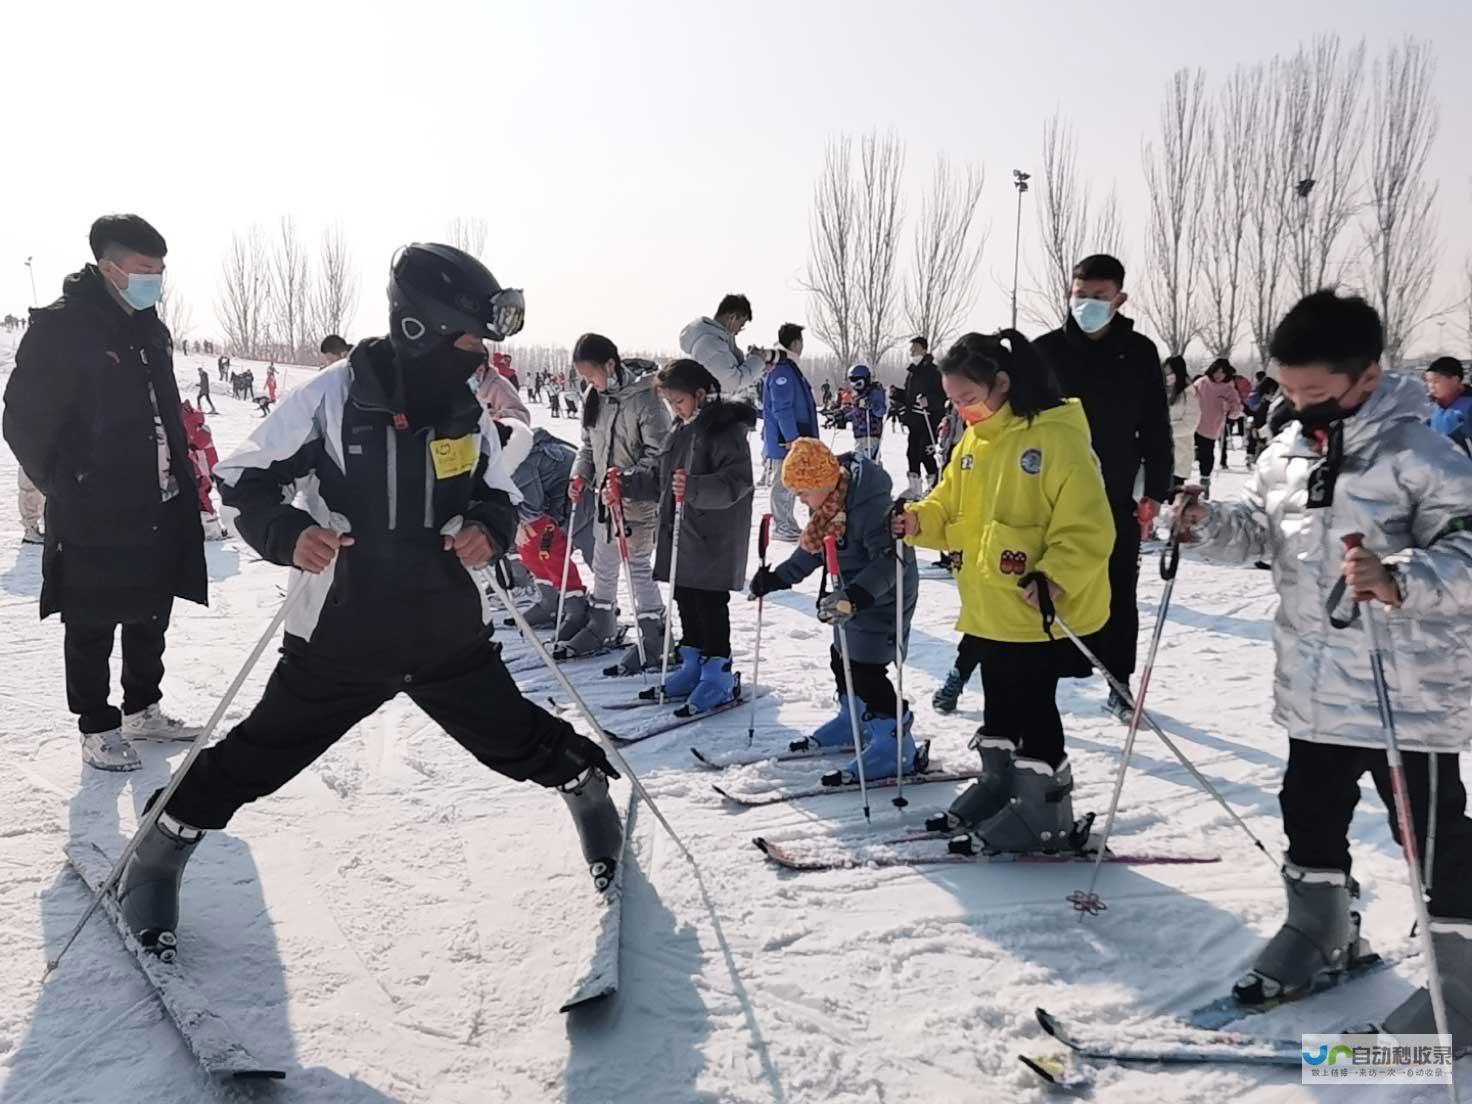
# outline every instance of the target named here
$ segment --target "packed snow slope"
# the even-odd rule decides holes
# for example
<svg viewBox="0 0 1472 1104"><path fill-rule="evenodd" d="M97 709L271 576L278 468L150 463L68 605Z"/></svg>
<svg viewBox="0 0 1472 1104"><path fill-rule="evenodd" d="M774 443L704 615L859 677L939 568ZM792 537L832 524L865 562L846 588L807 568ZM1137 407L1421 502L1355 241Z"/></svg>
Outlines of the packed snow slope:
<svg viewBox="0 0 1472 1104"><path fill-rule="evenodd" d="M699 862L690 867L646 810L637 815L626 874L622 987L614 999L566 1017L557 1010L573 978L591 893L567 816L555 795L491 775L401 698L361 724L280 793L247 808L199 848L186 874L180 939L189 968L256 1055L289 1070L288 1080L250 1091L206 1082L105 920L97 917L44 987L41 971L87 903L62 854L67 839L91 839L115 855L183 749L143 744L144 770L115 776L83 769L65 700L61 624L37 620L41 549L22 546L14 510L0 510L0 808L0 1101L10 1104L259 1100L345 1104L899 1102L1043 1101L1048 1093L1015 1056L1060 1051L1034 1024L1033 1008L1152 1035L1151 1017L1181 1012L1226 991L1283 913L1277 871L1149 733L1140 736L1117 827L1117 850L1222 856L1213 866L1106 868L1099 885L1109 911L1083 920L1064 899L1087 882L1087 867L949 867L787 874L770 867L748 841L842 830L859 839L914 827L953 798L955 786L913 786L903 815L878 790L867 829L855 794L742 811L722 802L688 748L743 750L748 716L738 711L631 748L626 754ZM1149 706L1272 852L1282 847L1276 798L1286 739L1269 721L1271 591L1266 571L1183 564ZM209 546L210 607L175 605L164 706L201 724L282 599L286 574L234 539ZM780 748L832 715L826 631L812 616L815 582L768 600L756 737L760 748ZM936 716L928 701L953 659L956 588L941 571L924 569L906 685L939 763L971 766L965 743L981 719L976 680L953 717ZM1289 1101L1315 1098L1292 1071L1105 1067L1093 1097L1105 1101ZM1412 921L1406 879L1379 800L1368 785L1352 832L1367 935L1382 951L1406 950ZM1068 682L1062 691L1079 813L1106 808L1125 728L1101 714L1101 682ZM1421 979L1413 964L1252 1025L1278 1035L1361 1020L1394 1003ZM251 432L260 414L216 385L213 430L223 456ZM640 680L605 680L586 662L572 676L595 705L634 697ZM737 663L750 683L756 604L732 601ZM1402 1094L1336 1088L1321 1095L1336 1102L1441 1099L1429 1088ZM1161 588L1153 559L1144 563L1142 653ZM226 717L237 721L255 701L270 670L269 652ZM180 392L193 395L197 366L213 358L178 357ZM885 438L886 468L903 481L903 439ZM0 334L0 385L9 377L16 337ZM538 423L571 438L578 426L540 409ZM521 675L527 693L553 693L549 675ZM15 460L0 448L0 486L14 488ZM1243 461L1237 452L1219 493L1234 494ZM823 765L804 765L781 776L814 782ZM770 768L740 768L736 781L755 786ZM285 368L284 389L300 385L311 369ZM508 657L526 649L504 628Z"/></svg>

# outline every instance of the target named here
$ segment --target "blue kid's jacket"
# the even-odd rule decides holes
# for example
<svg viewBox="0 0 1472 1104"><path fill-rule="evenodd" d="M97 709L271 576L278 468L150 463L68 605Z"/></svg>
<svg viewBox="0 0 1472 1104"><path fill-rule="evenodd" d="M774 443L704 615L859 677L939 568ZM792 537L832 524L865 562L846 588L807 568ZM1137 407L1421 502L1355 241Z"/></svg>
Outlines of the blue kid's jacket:
<svg viewBox="0 0 1472 1104"><path fill-rule="evenodd" d="M797 364L784 353L766 378L762 401L764 457L769 460L783 460L787 454L784 446L801 437L818 437L817 408L811 388Z"/></svg>
<svg viewBox="0 0 1472 1104"><path fill-rule="evenodd" d="M1447 408L1433 402L1433 412L1428 421L1431 428L1448 436L1463 449L1472 452L1472 393L1465 393L1460 396Z"/></svg>
<svg viewBox="0 0 1472 1104"><path fill-rule="evenodd" d="M855 438L881 438L887 411L887 401L883 386L875 384L865 389L862 394L855 393L853 404L846 413Z"/></svg>

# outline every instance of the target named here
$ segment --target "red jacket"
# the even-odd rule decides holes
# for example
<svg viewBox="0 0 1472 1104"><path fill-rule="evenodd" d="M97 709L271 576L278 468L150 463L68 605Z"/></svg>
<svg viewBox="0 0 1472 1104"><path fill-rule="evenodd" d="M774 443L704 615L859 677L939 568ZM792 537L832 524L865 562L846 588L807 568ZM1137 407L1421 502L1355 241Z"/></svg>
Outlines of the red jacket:
<svg viewBox="0 0 1472 1104"><path fill-rule="evenodd" d="M195 467L197 478L197 488L201 512L213 515L215 511L211 496L213 472L218 462L218 454L203 412L195 409L187 401L182 404L182 412L190 458Z"/></svg>

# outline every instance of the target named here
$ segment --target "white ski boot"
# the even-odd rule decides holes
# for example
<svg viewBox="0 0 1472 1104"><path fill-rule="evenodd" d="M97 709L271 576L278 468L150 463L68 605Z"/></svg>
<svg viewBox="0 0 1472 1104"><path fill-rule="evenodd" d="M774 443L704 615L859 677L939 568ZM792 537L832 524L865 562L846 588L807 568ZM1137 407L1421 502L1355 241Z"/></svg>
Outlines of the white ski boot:
<svg viewBox="0 0 1472 1104"><path fill-rule="evenodd" d="M166 814L161 815L130 857L120 880L117 895L124 919L141 944L165 962L173 962L177 949L176 928L178 923L180 886L185 865L205 833L176 820Z"/></svg>
<svg viewBox="0 0 1472 1104"><path fill-rule="evenodd" d="M130 771L138 769L143 765L136 751L123 735L122 728L114 728L103 732L82 734L80 739L82 758L87 765L97 769L111 771Z"/></svg>
<svg viewBox="0 0 1472 1104"><path fill-rule="evenodd" d="M597 767L589 767L585 772L557 788L572 815L580 839L582 850L597 891L603 893L612 885L623 847L623 824L616 807L609 795L608 776Z"/></svg>
<svg viewBox="0 0 1472 1104"><path fill-rule="evenodd" d="M22 539L22 544L29 544L40 545L44 544L44 536L38 527L32 524L27 524L24 528Z"/></svg>
<svg viewBox="0 0 1472 1104"><path fill-rule="evenodd" d="M1304 868L1285 861L1281 871L1288 901L1288 914L1282 926L1260 953L1250 972L1236 981L1232 996L1245 1007L1270 1008L1282 1002L1295 1000L1335 983L1342 972L1370 952L1360 941L1360 915L1350 907L1360 891L1357 883L1341 870Z"/></svg>
<svg viewBox="0 0 1472 1104"><path fill-rule="evenodd" d="M154 703L135 713L122 715L122 732L128 739L167 742L185 742L194 739L199 733L199 729L187 725L182 721L162 711L158 704Z"/></svg>
<svg viewBox="0 0 1472 1104"><path fill-rule="evenodd" d="M1472 921L1431 917L1429 925L1455 1054L1461 1054L1472 1048ZM1389 1014L1379 1028L1385 1034L1395 1036L1418 1034L1433 1035L1438 1033L1428 988L1422 987Z"/></svg>

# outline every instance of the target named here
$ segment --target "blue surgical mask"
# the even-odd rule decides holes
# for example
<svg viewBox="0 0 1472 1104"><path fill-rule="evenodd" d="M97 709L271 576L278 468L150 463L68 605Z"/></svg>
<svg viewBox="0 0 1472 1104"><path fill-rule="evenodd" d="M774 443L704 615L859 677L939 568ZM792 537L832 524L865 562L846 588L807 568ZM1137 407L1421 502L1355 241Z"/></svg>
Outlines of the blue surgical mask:
<svg viewBox="0 0 1472 1104"><path fill-rule="evenodd" d="M128 273L128 287L119 290L119 294L126 303L136 311L142 311L152 307L160 300L163 278L162 274L146 274Z"/></svg>
<svg viewBox="0 0 1472 1104"><path fill-rule="evenodd" d="M1081 330L1087 334L1096 334L1108 325L1113 315L1113 311L1108 301L1090 298L1073 298L1070 303L1070 312Z"/></svg>

